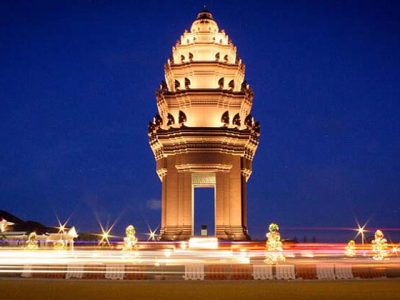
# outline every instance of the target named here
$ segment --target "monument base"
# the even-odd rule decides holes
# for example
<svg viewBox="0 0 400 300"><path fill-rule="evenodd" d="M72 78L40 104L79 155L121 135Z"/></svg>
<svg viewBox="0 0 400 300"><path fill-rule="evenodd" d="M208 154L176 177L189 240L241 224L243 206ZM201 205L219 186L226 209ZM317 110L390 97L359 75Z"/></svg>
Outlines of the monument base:
<svg viewBox="0 0 400 300"><path fill-rule="evenodd" d="M192 230L191 226L167 226L169 227L161 228L160 233L160 240L165 241L176 241L189 240L192 236Z"/></svg>
<svg viewBox="0 0 400 300"><path fill-rule="evenodd" d="M251 240L250 236L249 236L246 228L242 226L222 226L224 225L218 226L217 224L216 231L216 236L220 239L224 240L239 241L244 241Z"/></svg>
<svg viewBox="0 0 400 300"><path fill-rule="evenodd" d="M251 240L250 236L249 236L246 228L242 226L229 226L217 225L216 229L216 233L215 237L222 240L241 241L246 241ZM181 241L188 240L193 237L192 230L191 226L169 226L161 229L160 234L160 240L165 241Z"/></svg>

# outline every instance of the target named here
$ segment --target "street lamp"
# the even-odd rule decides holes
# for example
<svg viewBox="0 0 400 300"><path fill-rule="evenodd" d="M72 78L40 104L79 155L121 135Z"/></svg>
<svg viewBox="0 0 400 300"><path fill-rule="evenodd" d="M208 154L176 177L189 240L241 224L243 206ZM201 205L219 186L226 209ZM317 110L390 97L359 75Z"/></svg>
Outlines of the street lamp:
<svg viewBox="0 0 400 300"><path fill-rule="evenodd" d="M357 224L358 228L356 229L357 233L356 238L359 234L361 236L362 252L365 257L366 252L365 254L365 251L364 247L365 241L365 232L367 232L367 230L365 228L367 224L367 223L362 226L359 225L357 221Z"/></svg>
<svg viewBox="0 0 400 300"><path fill-rule="evenodd" d="M360 234L361 236L361 241L363 246L364 246L365 240L365 231L366 233L365 226L367 225L365 225L361 227L359 225L357 230L359 235Z"/></svg>

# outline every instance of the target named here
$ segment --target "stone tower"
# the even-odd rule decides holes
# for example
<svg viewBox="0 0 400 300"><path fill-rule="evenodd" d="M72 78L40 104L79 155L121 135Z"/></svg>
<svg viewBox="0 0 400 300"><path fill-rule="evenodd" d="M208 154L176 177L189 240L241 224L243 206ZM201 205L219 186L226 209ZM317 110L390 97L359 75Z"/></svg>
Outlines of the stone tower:
<svg viewBox="0 0 400 300"><path fill-rule="evenodd" d="M150 145L155 157L157 173L162 183L162 205L161 240L184 240L193 236L194 188L209 187L214 188L215 202L215 234L218 238L230 240L249 240L247 229L247 204L246 196L247 182L252 172L252 161L259 142L260 126L250 114L254 94L245 80L245 66L237 54L237 49L224 31L220 29L209 11L203 10L198 14L189 31L185 31L172 49L172 55L165 65L165 77L156 93L158 113L149 124L148 133Z"/></svg>

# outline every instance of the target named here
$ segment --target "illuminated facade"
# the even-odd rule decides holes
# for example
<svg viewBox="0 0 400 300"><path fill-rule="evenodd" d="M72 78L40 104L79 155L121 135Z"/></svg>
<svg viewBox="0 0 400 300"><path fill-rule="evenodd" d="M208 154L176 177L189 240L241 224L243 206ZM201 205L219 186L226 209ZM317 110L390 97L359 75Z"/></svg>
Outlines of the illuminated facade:
<svg viewBox="0 0 400 300"><path fill-rule="evenodd" d="M157 173L162 183L162 207L161 240L185 240L194 235L194 188L214 187L215 203L215 234L218 238L232 240L245 240L249 238L247 231L247 214L246 191L247 182L252 172L252 161L258 145L260 133L260 126L250 114L254 94L245 80L245 66L237 54L237 50L224 31L220 30L211 13L207 11L203 11L198 14L189 31L185 31L172 49L172 55L165 66L165 79L157 92L157 101L158 113L150 123L148 132L150 145L155 157Z"/></svg>

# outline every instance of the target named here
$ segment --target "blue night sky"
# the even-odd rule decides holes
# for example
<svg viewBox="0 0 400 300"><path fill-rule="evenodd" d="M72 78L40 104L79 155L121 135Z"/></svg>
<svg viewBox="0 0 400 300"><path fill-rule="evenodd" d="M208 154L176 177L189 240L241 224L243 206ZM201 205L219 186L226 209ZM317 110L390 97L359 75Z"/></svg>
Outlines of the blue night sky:
<svg viewBox="0 0 400 300"><path fill-rule="evenodd" d="M56 214L62 219L68 218L81 231L99 231L95 215L105 224L119 218L114 233L122 235L123 228L132 222L140 233L147 232L147 224L154 228L160 223L159 201L161 196L161 184L155 172L155 162L147 140L147 124L156 112L155 91L163 77L163 67L176 40L191 24L205 1L113 1L109 0L53 1L0 1L0 208L24 219L33 219L49 225L56 225ZM400 228L400 4L395 1L206 1L216 20L232 39L246 65L247 80L255 91L253 114L261 123L262 135L248 189L249 232L254 237L263 238L268 224L274 221L280 224L284 236L317 235L320 240L349 239L355 235L350 231L312 231L304 228L339 227L354 227L356 218L371 227ZM386 231L388 237L398 239L399 231Z"/></svg>

